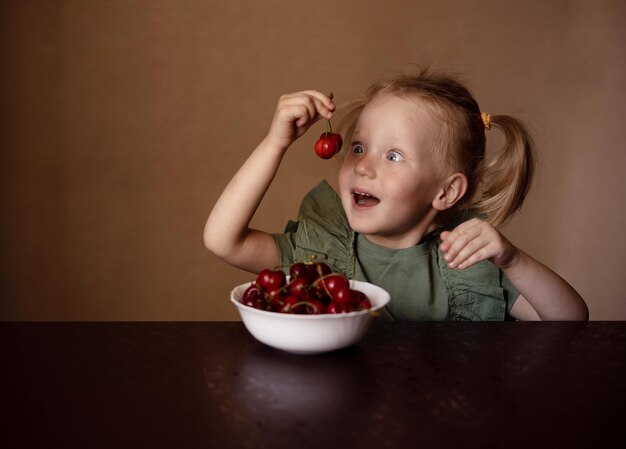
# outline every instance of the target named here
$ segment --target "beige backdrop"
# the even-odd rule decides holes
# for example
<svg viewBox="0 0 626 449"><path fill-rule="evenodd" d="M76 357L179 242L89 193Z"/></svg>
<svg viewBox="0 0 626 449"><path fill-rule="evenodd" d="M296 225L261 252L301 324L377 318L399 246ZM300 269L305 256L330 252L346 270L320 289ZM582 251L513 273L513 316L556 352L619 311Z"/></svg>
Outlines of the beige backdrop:
<svg viewBox="0 0 626 449"><path fill-rule="evenodd" d="M361 94L371 81L390 72L410 69L412 64L430 61L463 73L484 111L517 114L531 123L539 150L538 178L523 210L504 231L516 243L567 278L588 301L592 319L626 319L626 302L621 283L626 268L624 152L626 7L623 1L508 0L328 1L75 0L0 1L1 203L0 318L14 320L222 320L238 318L227 296L233 285L252 279L252 275L227 266L203 249L203 223L222 188L267 130L277 98L282 93L308 88L334 92L338 103ZM296 214L301 196L323 177L334 179L336 163L316 159L311 146L324 127L320 124L293 146L253 224L277 232Z"/></svg>

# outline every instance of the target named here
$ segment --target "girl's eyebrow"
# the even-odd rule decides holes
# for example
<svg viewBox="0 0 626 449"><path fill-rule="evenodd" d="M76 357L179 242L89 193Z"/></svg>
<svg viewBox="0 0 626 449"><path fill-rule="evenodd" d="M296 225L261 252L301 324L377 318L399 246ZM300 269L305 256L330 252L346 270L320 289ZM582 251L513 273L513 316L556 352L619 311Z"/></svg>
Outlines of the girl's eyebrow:
<svg viewBox="0 0 626 449"><path fill-rule="evenodd" d="M353 147L357 145L363 146L363 147L365 146L363 142L361 140L357 139L352 139L349 144L349 146Z"/></svg>

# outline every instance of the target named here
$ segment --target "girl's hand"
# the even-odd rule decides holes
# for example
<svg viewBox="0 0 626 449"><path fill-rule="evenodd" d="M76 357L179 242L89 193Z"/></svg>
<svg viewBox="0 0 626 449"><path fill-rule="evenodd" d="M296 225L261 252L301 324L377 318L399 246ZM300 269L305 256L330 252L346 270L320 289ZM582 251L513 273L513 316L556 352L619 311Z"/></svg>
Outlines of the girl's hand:
<svg viewBox="0 0 626 449"><path fill-rule="evenodd" d="M320 92L313 90L307 90L305 91L283 95L279 99L269 132L266 138L267 143L280 149L284 150L307 131L309 127L321 118L330 119L335 108L335 105L331 98Z"/></svg>
<svg viewBox="0 0 626 449"><path fill-rule="evenodd" d="M489 260L501 269L506 269L514 263L520 251L496 229L487 222L474 218L459 225L451 232L447 231L441 232L441 239L440 250L444 253L444 257L450 268L464 269L484 260Z"/></svg>

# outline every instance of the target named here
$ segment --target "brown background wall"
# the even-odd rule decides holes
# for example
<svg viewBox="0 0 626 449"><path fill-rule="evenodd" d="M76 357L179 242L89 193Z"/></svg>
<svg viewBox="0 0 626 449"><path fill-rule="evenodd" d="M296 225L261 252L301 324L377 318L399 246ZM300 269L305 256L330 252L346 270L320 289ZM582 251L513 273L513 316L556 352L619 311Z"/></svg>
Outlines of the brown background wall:
<svg viewBox="0 0 626 449"><path fill-rule="evenodd" d="M334 92L339 103L359 95L371 81L390 72L410 69L412 64L428 61L463 72L483 109L492 113L516 113L531 124L539 150L538 178L522 212L504 229L508 237L569 280L588 300L592 319L626 319L626 301L621 283L626 268L624 152L626 7L622 1L421 0L417 1L202 1L198 0L54 1L0 1L0 190L0 318L23 320L218 320L238 318L227 298L230 288L253 277L224 264L205 251L201 240L204 222L221 189L267 130L277 98L282 93L308 88ZM324 176L333 180L337 164L316 159L311 149L321 124L293 146L253 224L277 232L295 215L301 196Z"/></svg>

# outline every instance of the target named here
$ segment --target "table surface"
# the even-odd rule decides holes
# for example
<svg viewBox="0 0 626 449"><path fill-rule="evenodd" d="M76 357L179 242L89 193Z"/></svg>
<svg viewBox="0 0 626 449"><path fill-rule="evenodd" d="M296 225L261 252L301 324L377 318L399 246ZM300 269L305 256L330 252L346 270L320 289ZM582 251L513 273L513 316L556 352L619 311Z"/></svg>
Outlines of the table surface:
<svg viewBox="0 0 626 449"><path fill-rule="evenodd" d="M580 448L621 447L625 441L625 398L626 322L551 323L392 323L377 321L357 346L322 355L295 355L272 349L254 340L241 322L0 323L0 358L2 365L2 447L115 448L119 447L184 448L256 448L407 447L529 447Z"/></svg>

